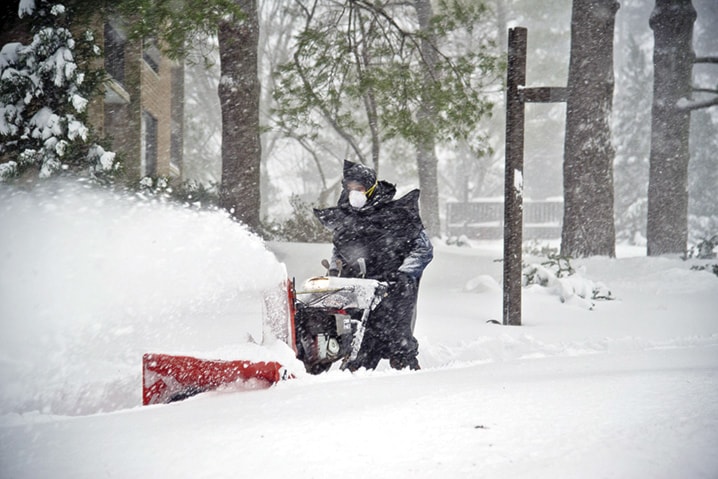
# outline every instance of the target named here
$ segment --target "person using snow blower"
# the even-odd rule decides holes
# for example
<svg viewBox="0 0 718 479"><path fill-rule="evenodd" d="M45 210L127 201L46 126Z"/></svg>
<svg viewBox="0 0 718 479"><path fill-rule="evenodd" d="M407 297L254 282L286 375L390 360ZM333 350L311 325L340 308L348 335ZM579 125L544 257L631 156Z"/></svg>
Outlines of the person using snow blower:
<svg viewBox="0 0 718 479"><path fill-rule="evenodd" d="M360 368L375 369L381 359L389 359L391 367L397 369L418 369L418 342L412 334L419 283L424 269L433 258L433 247L421 221L418 204L419 190L415 189L395 201L396 186L383 180L377 180L375 171L367 166L345 160L343 170L343 189L336 207L314 210L315 216L333 233L333 253L328 274L352 277L361 277L360 259L365 260L366 278L386 281L389 285L387 295L371 314L357 358L346 366L351 372Z"/></svg>

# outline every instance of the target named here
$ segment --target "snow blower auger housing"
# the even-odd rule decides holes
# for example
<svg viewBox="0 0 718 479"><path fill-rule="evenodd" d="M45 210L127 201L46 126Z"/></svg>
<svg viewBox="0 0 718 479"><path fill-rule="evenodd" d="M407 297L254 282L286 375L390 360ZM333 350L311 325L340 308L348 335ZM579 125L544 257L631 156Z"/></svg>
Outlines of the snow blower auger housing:
<svg viewBox="0 0 718 479"><path fill-rule="evenodd" d="M329 370L335 362L341 361L342 368L357 357L371 313L386 295L388 284L373 279L320 276L307 279L298 292L293 280L285 279L279 288L266 292L264 298L263 343L279 340L291 347L309 374L318 374ZM209 359L167 354L144 354L143 359L143 405L174 402L229 384L239 384L242 389L266 388L282 380L293 377L282 364L273 361L267 362Z"/></svg>
<svg viewBox="0 0 718 479"><path fill-rule="evenodd" d="M355 359L361 346L365 329L371 313L385 296L388 287L386 283L371 279L328 276L320 276L306 280L301 289L290 295L290 302L294 303L293 311L294 339L297 356L304 364L307 371L312 374L318 374L329 370L334 362L341 360L343 369L351 361Z"/></svg>

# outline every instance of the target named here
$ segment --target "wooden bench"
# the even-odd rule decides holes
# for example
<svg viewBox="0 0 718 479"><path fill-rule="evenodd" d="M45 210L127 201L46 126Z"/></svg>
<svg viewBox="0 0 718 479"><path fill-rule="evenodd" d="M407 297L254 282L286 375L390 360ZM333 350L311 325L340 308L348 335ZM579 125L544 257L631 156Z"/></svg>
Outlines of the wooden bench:
<svg viewBox="0 0 718 479"><path fill-rule="evenodd" d="M503 237L503 200L476 200L469 202L457 202L447 203L447 233L450 237L464 235L471 239L498 239ZM523 204L523 240L538 239L557 239L561 237L561 232L563 212L563 203L562 199L554 200L543 200L537 201L524 199Z"/></svg>

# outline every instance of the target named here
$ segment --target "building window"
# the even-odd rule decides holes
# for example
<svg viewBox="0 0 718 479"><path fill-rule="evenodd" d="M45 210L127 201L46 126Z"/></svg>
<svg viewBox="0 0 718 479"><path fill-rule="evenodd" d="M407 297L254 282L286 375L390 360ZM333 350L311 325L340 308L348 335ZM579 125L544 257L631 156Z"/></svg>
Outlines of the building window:
<svg viewBox="0 0 718 479"><path fill-rule="evenodd" d="M118 30L108 23L105 23L105 50L104 54L105 60L105 68L107 72L115 81L124 86L125 72L125 52L126 38Z"/></svg>
<svg viewBox="0 0 718 479"><path fill-rule="evenodd" d="M156 41L154 39L150 39L145 42L143 48L143 58L146 63L150 66L155 73L159 73L159 67L161 59L161 54L159 49L156 45Z"/></svg>
<svg viewBox="0 0 718 479"><path fill-rule="evenodd" d="M142 176L153 176L157 174L157 158L158 154L157 137L157 119L148 112L143 110L142 117L141 131L142 139L142 154L141 156Z"/></svg>

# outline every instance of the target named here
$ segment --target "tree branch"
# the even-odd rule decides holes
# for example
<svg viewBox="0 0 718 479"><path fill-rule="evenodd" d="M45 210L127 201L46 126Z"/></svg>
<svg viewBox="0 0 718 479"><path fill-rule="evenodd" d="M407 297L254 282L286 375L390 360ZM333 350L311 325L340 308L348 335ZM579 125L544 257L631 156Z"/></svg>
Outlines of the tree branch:
<svg viewBox="0 0 718 479"><path fill-rule="evenodd" d="M418 39L425 35L426 32L414 33L404 30L386 10L381 5L377 5L367 0L350 0L357 6L383 18L398 32L402 39L408 39L415 47L422 62L426 64L431 62L425 58L424 50L422 49ZM438 55L456 72L456 68L452 60L439 49L437 45L429 41L429 44L433 51ZM439 81L440 79L432 75L432 80Z"/></svg>
<svg viewBox="0 0 718 479"><path fill-rule="evenodd" d="M300 55L303 48L301 43L293 55L293 62L307 94L310 95L315 102L322 116L339 135L343 139L349 144L359 159L361 163L366 164L366 160L359 146L355 140L336 120L323 101L316 92L307 77L300 60ZM301 2L298 2L305 12L307 16L305 23L305 31L309 28L316 12L317 2L315 1L311 10L303 5Z"/></svg>
<svg viewBox="0 0 718 479"><path fill-rule="evenodd" d="M718 105L718 96L707 100L691 102L684 99L678 102L677 108L681 111L692 111L700 109L707 108Z"/></svg>
<svg viewBox="0 0 718 479"><path fill-rule="evenodd" d="M380 144L377 107L373 87L367 86L366 90L361 94L367 116L368 124L370 129L372 152L373 167L378 173L379 167L379 162ZM360 41L352 42L352 36L347 31L350 48L354 56L357 72L361 81L366 77L366 73L371 67L371 63L369 55L368 48L363 48L360 53ZM359 40L365 40L368 36L361 19L360 11L355 11L353 16L355 19L354 23L361 36Z"/></svg>
<svg viewBox="0 0 718 479"><path fill-rule="evenodd" d="M708 56L706 57L696 57L694 61L694 63L711 63L718 64L718 56Z"/></svg>
<svg viewBox="0 0 718 479"><path fill-rule="evenodd" d="M306 91L316 102L318 108L324 118L331 126L352 148L362 163L366 164L366 159L354 139L335 119L326 107L324 103L315 92L306 76L299 60L298 51L294 56L294 62L298 73L302 81Z"/></svg>

